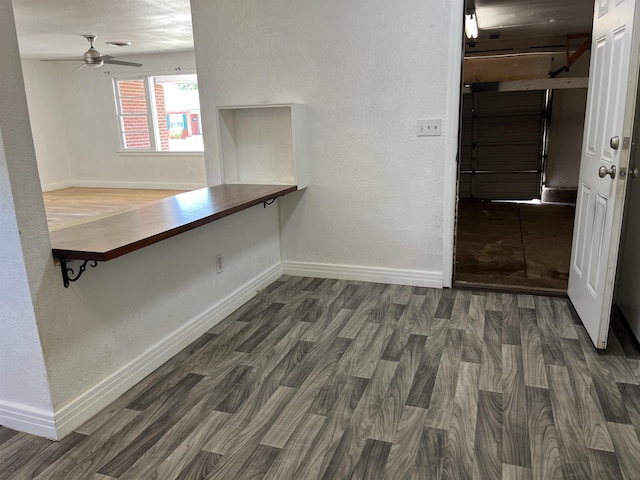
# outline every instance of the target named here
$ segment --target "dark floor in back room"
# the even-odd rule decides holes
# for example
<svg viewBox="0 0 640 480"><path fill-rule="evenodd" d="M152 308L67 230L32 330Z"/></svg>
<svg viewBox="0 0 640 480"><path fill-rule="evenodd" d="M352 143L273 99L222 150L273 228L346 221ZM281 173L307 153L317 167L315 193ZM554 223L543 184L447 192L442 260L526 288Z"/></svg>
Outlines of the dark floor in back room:
<svg viewBox="0 0 640 480"><path fill-rule="evenodd" d="M513 288L539 290L543 293L554 294L566 293L567 288L575 207L570 205L511 203L471 200L464 200L459 203L456 248L455 280L462 287L464 283L479 284L488 284Z"/></svg>

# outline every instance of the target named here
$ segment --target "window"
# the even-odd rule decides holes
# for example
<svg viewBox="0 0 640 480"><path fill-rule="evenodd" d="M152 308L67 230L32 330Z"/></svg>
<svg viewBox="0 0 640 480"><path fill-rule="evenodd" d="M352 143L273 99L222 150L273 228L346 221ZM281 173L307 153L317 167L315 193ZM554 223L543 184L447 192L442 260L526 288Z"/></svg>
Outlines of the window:
<svg viewBox="0 0 640 480"><path fill-rule="evenodd" d="M114 88L122 150L127 152L144 151L169 152L182 151L203 151L202 129L197 78L195 74L148 76L121 78L114 79Z"/></svg>

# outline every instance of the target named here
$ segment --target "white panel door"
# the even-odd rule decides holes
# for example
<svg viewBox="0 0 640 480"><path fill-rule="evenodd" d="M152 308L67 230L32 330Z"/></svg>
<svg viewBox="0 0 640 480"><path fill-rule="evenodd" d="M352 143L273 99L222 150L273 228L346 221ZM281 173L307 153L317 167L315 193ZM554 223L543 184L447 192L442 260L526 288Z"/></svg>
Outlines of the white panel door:
<svg viewBox="0 0 640 480"><path fill-rule="evenodd" d="M620 239L626 180L624 175L629 163L629 139L632 132L638 74L638 58L639 52L637 35L636 2L632 0L595 0L591 66L582 152L568 294L596 348L606 348L613 294L616 265ZM602 177L601 167L609 173Z"/></svg>

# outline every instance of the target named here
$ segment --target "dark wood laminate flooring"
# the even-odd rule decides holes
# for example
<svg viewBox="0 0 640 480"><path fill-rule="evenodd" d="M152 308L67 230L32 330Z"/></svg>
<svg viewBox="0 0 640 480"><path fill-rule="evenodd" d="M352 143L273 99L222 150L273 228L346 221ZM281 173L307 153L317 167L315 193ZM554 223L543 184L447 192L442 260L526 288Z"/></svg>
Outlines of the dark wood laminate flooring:
<svg viewBox="0 0 640 480"><path fill-rule="evenodd" d="M566 299L463 290L444 290L309 278L282 277L62 441L56 442L0 428L0 479L13 479L403 479L625 479L640 479L640 349L625 323L615 316L607 351L595 351L578 319L574 317Z"/></svg>

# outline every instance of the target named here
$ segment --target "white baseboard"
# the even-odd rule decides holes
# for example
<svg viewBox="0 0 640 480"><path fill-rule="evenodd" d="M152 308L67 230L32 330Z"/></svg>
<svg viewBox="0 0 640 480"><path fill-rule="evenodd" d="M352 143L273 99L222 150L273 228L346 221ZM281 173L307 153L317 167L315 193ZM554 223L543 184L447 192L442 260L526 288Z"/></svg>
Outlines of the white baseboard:
<svg viewBox="0 0 640 480"><path fill-rule="evenodd" d="M287 275L337 279L416 286L436 288L443 288L443 276L441 272L437 272L406 270L331 264L283 261L283 273Z"/></svg>
<svg viewBox="0 0 640 480"><path fill-rule="evenodd" d="M192 319L123 367L58 410L53 415L49 412L9 403L0 403L0 425L48 438L56 439L63 438L110 404L133 386L234 311L255 296L257 291L267 286L284 274L290 275L340 279L439 288L443 286L442 273L434 272L300 262L283 262L273 266L243 285L211 307Z"/></svg>
<svg viewBox="0 0 640 480"><path fill-rule="evenodd" d="M20 431L52 439L58 439L58 435L55 424L53 412L34 408L23 405L10 402L0 402L0 425Z"/></svg>
<svg viewBox="0 0 640 480"><path fill-rule="evenodd" d="M72 181L64 181L66 182L61 182L46 184L41 185L41 190L44 192L52 191L62 189L69 188L75 185Z"/></svg>
<svg viewBox="0 0 640 480"><path fill-rule="evenodd" d="M238 308L255 296L257 291L267 286L282 276L282 264L276 264L224 298L204 312L192 319L168 336L151 347L137 358L121 368L110 376L55 412L55 421L58 437L62 438L81 425L110 404L141 380Z"/></svg>
<svg viewBox="0 0 640 480"><path fill-rule="evenodd" d="M75 180L72 182L74 187L101 188L120 188L143 189L161 189L184 190L193 190L205 187L207 184L197 183L183 183L161 182L130 182L108 181Z"/></svg>

